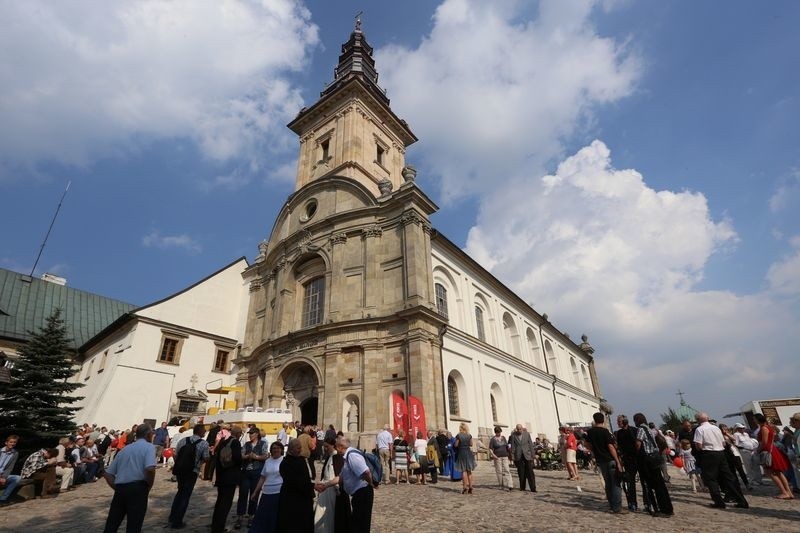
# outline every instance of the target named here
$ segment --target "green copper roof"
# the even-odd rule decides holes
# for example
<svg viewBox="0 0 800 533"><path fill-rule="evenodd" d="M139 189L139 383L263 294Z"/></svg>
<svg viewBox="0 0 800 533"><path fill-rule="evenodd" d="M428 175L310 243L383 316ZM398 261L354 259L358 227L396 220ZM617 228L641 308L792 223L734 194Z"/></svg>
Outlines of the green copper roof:
<svg viewBox="0 0 800 533"><path fill-rule="evenodd" d="M37 332L56 307L61 308L68 334L72 340L71 347L77 349L115 320L127 312L133 310L136 306L87 292L60 285L4 269L0 269L0 337L17 341L27 341L30 337L29 331Z"/></svg>
<svg viewBox="0 0 800 533"><path fill-rule="evenodd" d="M676 414L679 420L687 420L694 421L695 419L695 415L699 412L682 399L680 405L676 412Z"/></svg>

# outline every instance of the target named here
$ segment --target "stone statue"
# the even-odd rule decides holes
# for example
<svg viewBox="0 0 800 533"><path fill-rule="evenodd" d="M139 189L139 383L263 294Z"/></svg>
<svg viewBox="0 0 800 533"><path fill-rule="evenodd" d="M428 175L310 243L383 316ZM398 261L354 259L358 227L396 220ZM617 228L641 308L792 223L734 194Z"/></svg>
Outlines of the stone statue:
<svg viewBox="0 0 800 533"><path fill-rule="evenodd" d="M358 432L358 407L354 402L350 407L347 414L348 426L348 432L355 433L353 432Z"/></svg>
<svg viewBox="0 0 800 533"><path fill-rule="evenodd" d="M289 391L285 391L285 399L287 407L291 409L292 407L296 402L293 392Z"/></svg>

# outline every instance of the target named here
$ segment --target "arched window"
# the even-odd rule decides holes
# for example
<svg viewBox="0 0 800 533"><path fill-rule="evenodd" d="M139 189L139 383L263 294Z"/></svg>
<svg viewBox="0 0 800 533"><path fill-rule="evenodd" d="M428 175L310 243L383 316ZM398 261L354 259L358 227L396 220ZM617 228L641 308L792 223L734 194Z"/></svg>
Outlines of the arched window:
<svg viewBox="0 0 800 533"><path fill-rule="evenodd" d="M437 312L446 319L448 318L447 291L445 287L439 283L435 283L435 292Z"/></svg>
<svg viewBox="0 0 800 533"><path fill-rule="evenodd" d="M540 347L539 347L536 333L529 327L526 332L526 336L529 350L531 354L533 364L538 368L543 369L544 367L541 357Z"/></svg>
<svg viewBox="0 0 800 533"><path fill-rule="evenodd" d="M579 373L577 365L574 357L570 357L570 362L572 373L572 382L576 387L580 387Z"/></svg>
<svg viewBox="0 0 800 533"><path fill-rule="evenodd" d="M307 327L316 325L322 323L324 307L324 295L325 283L323 277L319 277L309 281L303 285L304 289L302 323L302 327Z"/></svg>
<svg viewBox="0 0 800 533"><path fill-rule="evenodd" d="M519 358L520 353L519 346L519 342L517 330L513 317L509 313L505 313L503 317L503 322L504 334L507 346L507 352Z"/></svg>
<svg viewBox="0 0 800 533"><path fill-rule="evenodd" d="M314 256L299 262L294 271L297 286L298 296L301 300L296 303L298 309L302 309L299 326L304 328L313 326L323 323L325 299L325 276L326 266L322 257Z"/></svg>
<svg viewBox="0 0 800 533"><path fill-rule="evenodd" d="M581 364L581 369L584 383L584 387L587 392L594 392L590 378L587 369L586 365Z"/></svg>
<svg viewBox="0 0 800 533"><path fill-rule="evenodd" d="M485 334L484 321L484 316L482 308L478 306L475 306L475 316L477 336L479 340L484 341L486 340Z"/></svg>
<svg viewBox="0 0 800 533"><path fill-rule="evenodd" d="M448 389L449 411L450 416L460 416L459 400L458 393L458 386L453 376L449 375L447 382Z"/></svg>
<svg viewBox="0 0 800 533"><path fill-rule="evenodd" d="M558 372L557 357L555 353L549 340L545 340L545 344L544 348L547 359L548 369L549 373L554 376L558 376Z"/></svg>
<svg viewBox="0 0 800 533"><path fill-rule="evenodd" d="M490 388L490 404L492 420L492 425L498 425L505 421L506 417L504 398L503 392L498 383L494 382Z"/></svg>

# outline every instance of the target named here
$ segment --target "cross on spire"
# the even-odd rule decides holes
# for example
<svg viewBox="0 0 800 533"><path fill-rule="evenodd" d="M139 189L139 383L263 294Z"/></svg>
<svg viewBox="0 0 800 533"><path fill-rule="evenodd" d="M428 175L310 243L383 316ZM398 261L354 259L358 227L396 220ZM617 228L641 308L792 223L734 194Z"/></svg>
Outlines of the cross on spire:
<svg viewBox="0 0 800 533"><path fill-rule="evenodd" d="M677 394L680 398L680 403L681 405L685 405L685 401L683 397L684 394L679 388Z"/></svg>
<svg viewBox="0 0 800 533"><path fill-rule="evenodd" d="M199 380L197 373L193 373L190 379L191 386L191 390L196 390L196 385Z"/></svg>
<svg viewBox="0 0 800 533"><path fill-rule="evenodd" d="M355 31L360 32L361 30L361 15L363 14L363 10L360 10L355 16Z"/></svg>

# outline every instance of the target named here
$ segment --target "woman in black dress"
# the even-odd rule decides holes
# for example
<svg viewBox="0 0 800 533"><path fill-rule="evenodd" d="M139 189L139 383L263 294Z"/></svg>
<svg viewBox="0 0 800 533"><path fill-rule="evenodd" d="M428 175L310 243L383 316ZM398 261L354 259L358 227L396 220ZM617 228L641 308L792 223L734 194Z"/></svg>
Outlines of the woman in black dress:
<svg viewBox="0 0 800 533"><path fill-rule="evenodd" d="M289 531L301 533L310 533L314 531L314 504L315 492L307 461L300 455L301 445L298 439L294 439L289 442L287 455L280 464L280 473L283 481L280 492L278 522L278 531Z"/></svg>

